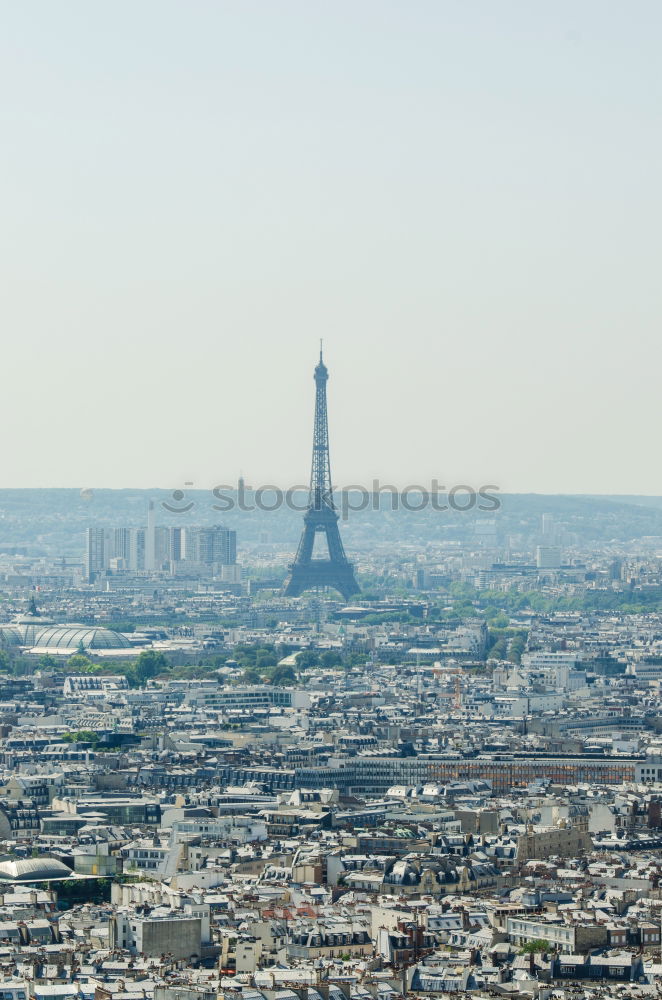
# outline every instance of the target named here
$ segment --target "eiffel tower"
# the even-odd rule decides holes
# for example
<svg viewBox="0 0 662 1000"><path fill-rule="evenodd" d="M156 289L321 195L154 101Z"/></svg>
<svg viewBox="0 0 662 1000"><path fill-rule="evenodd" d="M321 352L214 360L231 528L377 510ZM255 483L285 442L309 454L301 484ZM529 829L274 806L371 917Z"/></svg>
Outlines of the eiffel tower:
<svg viewBox="0 0 662 1000"><path fill-rule="evenodd" d="M285 596L298 596L306 590L319 587L334 587L346 600L360 590L356 582L352 565L347 560L339 533L338 518L333 499L329 454L326 385L329 375L323 361L322 348L320 343L320 357L314 373L316 388L313 452L308 506L304 516L304 527L294 562L290 567L290 574L285 585ZM317 532L325 534L329 558L312 558Z"/></svg>

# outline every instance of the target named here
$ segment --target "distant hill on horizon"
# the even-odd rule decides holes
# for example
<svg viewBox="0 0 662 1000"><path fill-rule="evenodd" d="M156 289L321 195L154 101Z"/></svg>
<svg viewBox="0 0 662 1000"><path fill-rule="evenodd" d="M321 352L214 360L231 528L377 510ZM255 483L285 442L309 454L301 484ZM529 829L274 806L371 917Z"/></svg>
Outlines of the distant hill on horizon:
<svg viewBox="0 0 662 1000"><path fill-rule="evenodd" d="M564 547L594 547L602 544L631 545L644 538L647 550L659 540L662 551L662 497L632 495L497 494L501 506L497 511L481 510L477 504L469 510L436 510L429 506L420 511L391 510L391 495L382 493L378 510L368 503L364 509L341 518L341 533L349 549L365 551L374 545L406 543L418 546L447 540L470 548L484 544L476 530L479 522L491 521L498 546L504 547L509 542L529 550L541 541L542 514L550 514L559 525ZM88 527L139 527L145 525L148 500L153 500L157 507L157 523L168 526L223 524L238 531L238 546L257 543L262 539L295 550L301 530L302 513L288 508L284 503L274 511L238 509L236 491L226 493L235 506L228 510L210 490L187 490L184 500L173 498L173 490L143 489L103 489L86 491L60 488L0 489L0 547L27 546L32 554L75 556L82 554L84 530ZM297 505L305 504L305 490L297 496ZM266 505L270 505L274 495L265 493ZM254 498L247 493L248 507Z"/></svg>

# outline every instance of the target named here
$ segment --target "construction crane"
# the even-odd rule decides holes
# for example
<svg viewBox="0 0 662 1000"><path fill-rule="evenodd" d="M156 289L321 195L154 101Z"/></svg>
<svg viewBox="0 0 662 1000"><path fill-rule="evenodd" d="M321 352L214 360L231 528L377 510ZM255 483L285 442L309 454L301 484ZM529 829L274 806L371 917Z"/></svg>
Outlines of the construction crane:
<svg viewBox="0 0 662 1000"><path fill-rule="evenodd" d="M461 683L463 672L462 667L443 667L435 665L432 671L434 675L438 677L449 674L453 675L453 708L459 710L462 708L462 690Z"/></svg>

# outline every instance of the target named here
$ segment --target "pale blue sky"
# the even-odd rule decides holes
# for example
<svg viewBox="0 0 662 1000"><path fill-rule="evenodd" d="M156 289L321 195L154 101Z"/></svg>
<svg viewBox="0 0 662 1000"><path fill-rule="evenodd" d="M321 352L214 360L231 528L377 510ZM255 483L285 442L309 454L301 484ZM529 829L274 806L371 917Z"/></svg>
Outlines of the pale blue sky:
<svg viewBox="0 0 662 1000"><path fill-rule="evenodd" d="M3 0L0 4L0 295L4 347L1 412L4 486L209 486L243 472L252 483L305 481L309 471L314 366L319 336L324 336L330 375L332 465L337 484L372 481L497 484L507 491L662 493L662 467L658 459L660 344L662 5L658 2L493 0L270 2Z"/></svg>

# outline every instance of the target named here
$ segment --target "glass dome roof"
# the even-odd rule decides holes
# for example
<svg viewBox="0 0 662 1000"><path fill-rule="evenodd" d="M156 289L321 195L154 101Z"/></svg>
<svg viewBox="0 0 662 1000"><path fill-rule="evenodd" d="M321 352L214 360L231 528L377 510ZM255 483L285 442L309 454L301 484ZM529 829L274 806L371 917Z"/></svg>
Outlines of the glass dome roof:
<svg viewBox="0 0 662 1000"><path fill-rule="evenodd" d="M18 645L20 641L20 637L16 628L11 625L0 626L0 646Z"/></svg>
<svg viewBox="0 0 662 1000"><path fill-rule="evenodd" d="M0 627L0 643L7 645L17 645L56 649L77 649L81 644L86 650L130 648L131 644L125 636L113 630L100 626L66 625L34 625L15 624Z"/></svg>
<svg viewBox="0 0 662 1000"><path fill-rule="evenodd" d="M122 634L103 627L90 627L71 625L62 626L49 626L40 630L34 638L34 645L41 647L76 649L81 645L87 649L105 649L130 648L130 643Z"/></svg>

